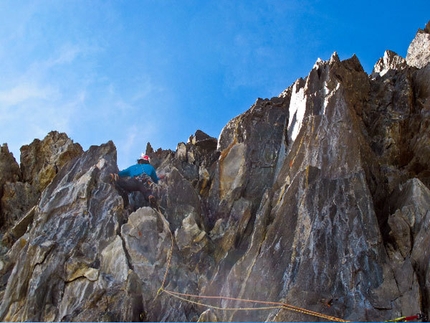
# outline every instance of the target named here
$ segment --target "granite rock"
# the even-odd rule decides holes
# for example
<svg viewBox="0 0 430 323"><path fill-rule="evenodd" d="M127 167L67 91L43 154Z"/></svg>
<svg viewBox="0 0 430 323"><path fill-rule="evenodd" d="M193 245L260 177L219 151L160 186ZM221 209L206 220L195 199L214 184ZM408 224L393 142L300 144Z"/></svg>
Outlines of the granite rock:
<svg viewBox="0 0 430 323"><path fill-rule="evenodd" d="M430 67L425 61L427 29L418 32L405 59L387 50L370 75L365 72L356 56L342 61L335 52L328 60L318 59L308 76L297 80L277 97L257 100L248 110L229 121L216 139L199 130L185 142L179 142L176 151L153 149L148 142L146 151L158 173L166 176L154 188L159 207L149 208L138 194L124 195L115 188L108 174L118 171L114 142L91 147L84 153L65 136L51 132L44 149L40 141L22 150L21 169L17 168L3 145L0 166L9 167L2 176L2 208L10 220L7 231L14 239L3 239L0 256L0 320L7 321L315 321L341 319L355 321L382 321L419 312L429 316L430 301L429 258L430 228L430 130ZM14 211L12 204L21 204Z"/></svg>

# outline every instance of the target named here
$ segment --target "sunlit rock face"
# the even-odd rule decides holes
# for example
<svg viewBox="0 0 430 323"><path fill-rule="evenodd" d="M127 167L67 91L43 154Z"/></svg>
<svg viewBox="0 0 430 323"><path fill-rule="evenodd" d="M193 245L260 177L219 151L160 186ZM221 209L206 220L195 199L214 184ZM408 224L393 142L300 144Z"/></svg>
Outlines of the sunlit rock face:
<svg viewBox="0 0 430 323"><path fill-rule="evenodd" d="M31 144L21 147L21 160L20 167L11 154L7 151L7 146L2 148L0 155L0 166L2 170L0 177L0 193L1 203L0 215L3 232L7 230L21 220L24 216L37 202L42 192L53 179L60 169L69 161L83 153L82 147L78 144L73 142L65 133L59 133L53 130L42 140L35 139ZM13 240L19 237L8 237Z"/></svg>
<svg viewBox="0 0 430 323"><path fill-rule="evenodd" d="M406 59L408 65L413 66L418 68L422 68L429 64L430 60L430 21L423 30L419 29L415 37L411 43L408 49Z"/></svg>
<svg viewBox="0 0 430 323"><path fill-rule="evenodd" d="M357 56L341 61L335 52L327 61L318 59L308 76L299 79L276 98L257 100L247 111L228 122L217 139L199 130L185 142L179 142L176 151L146 149L159 173L167 176L153 189L160 207L152 210L138 193L125 194L117 190L109 174L118 171L115 144L111 142L83 151L64 134L51 133L44 140L23 148L20 169L4 144L0 152L3 235L0 263L1 281L0 319L14 321L292 321L317 321L331 319L381 321L421 312L428 316L430 288L429 274L430 178L430 70L425 58L429 26L419 31L409 48L407 59L387 50L369 75L363 69ZM282 308L280 302L296 307Z"/></svg>

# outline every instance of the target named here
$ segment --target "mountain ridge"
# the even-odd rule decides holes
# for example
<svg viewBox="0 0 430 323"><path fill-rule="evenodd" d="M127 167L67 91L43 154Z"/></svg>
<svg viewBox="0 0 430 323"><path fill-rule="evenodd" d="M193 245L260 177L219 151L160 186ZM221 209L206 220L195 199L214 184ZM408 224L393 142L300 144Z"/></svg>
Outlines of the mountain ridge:
<svg viewBox="0 0 430 323"><path fill-rule="evenodd" d="M175 151L145 147L158 171L168 176L156 188L160 210L149 208L139 194L123 194L115 189L108 174L118 171L116 146L110 142L84 150L64 134L53 131L44 138L21 148L21 168L12 158L5 143L0 149L2 246L0 269L2 274L0 316L3 321L251 321L386 320L417 313L428 316L430 284L427 253L430 197L429 103L430 85L430 37L429 24L418 31L405 59L387 50L368 76L356 56L341 61L335 52L328 61L318 60L307 77L300 78L277 97L257 100L248 110L228 122L217 140L199 130L185 142L179 143ZM271 308L257 310L245 300L274 303Z"/></svg>

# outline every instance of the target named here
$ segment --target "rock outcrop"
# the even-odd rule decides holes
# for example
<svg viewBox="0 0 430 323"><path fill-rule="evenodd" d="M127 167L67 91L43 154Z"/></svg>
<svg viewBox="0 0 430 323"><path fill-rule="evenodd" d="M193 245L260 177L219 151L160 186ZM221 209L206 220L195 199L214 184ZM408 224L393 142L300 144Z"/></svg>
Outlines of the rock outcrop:
<svg viewBox="0 0 430 323"><path fill-rule="evenodd" d="M426 26L424 30L419 29L414 39L410 45L407 52L406 60L409 65L414 67L421 68L425 67L430 61L430 21Z"/></svg>
<svg viewBox="0 0 430 323"><path fill-rule="evenodd" d="M31 144L21 147L21 165L19 167L13 156L8 150L6 145L3 146L0 155L0 162L2 173L0 180L0 197L1 201L0 216L0 224L4 226L3 231L7 231L10 227L20 223L23 216L35 206L40 196L43 191L62 167L70 160L81 155L83 151L82 147L78 144L73 142L65 133L59 133L52 130L43 140L35 139ZM6 240L12 241L19 237L6 235Z"/></svg>
<svg viewBox="0 0 430 323"><path fill-rule="evenodd" d="M217 140L199 130L185 142L179 143L176 150L153 150L149 142L146 149L158 172L167 175L154 190L160 207L151 209L138 193L124 194L116 189L109 174L118 171L115 145L111 142L84 151L64 134L52 132L41 142L37 141L21 150L20 168L4 144L0 152L3 244L0 262L1 282L0 318L4 321L301 321L335 320L378 321L419 313L429 316L430 300L429 244L430 240L430 72L428 40L430 34L429 23L411 43L406 59L387 50L370 75L365 72L356 56L341 61L335 52L328 61L318 60L307 77L299 79L276 98L257 100L249 110L233 119L225 126Z"/></svg>
<svg viewBox="0 0 430 323"><path fill-rule="evenodd" d="M0 148L0 199L4 195L5 185L11 185L8 183L14 183L18 181L22 178L21 172L19 166L14 157L12 153L10 153L7 144L3 144ZM0 226L3 226L4 222L8 221L9 216L3 216L3 211L2 211L4 207L0 204Z"/></svg>

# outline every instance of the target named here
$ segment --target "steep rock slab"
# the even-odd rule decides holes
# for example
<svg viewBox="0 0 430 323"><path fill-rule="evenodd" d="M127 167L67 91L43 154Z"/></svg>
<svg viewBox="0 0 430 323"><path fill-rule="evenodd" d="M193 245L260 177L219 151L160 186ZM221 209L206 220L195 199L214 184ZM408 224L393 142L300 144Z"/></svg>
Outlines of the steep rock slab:
<svg viewBox="0 0 430 323"><path fill-rule="evenodd" d="M410 68L399 68L399 65L394 66L387 62L384 62L388 65L380 68L387 73L374 73L370 81L370 91L369 104L363 115L363 120L368 130L371 148L379 158L385 176L388 180L388 184L391 190L399 184L407 176L406 172L401 173L400 169L409 163L410 155L409 138L405 138L408 132L408 121L413 110L413 85L411 72ZM399 61L399 59L391 58L395 61Z"/></svg>
<svg viewBox="0 0 430 323"><path fill-rule="evenodd" d="M117 171L115 146L111 143L97 147L92 147L79 158L63 167L50 185L44 190L39 204L32 213L34 220L31 230L19 239L11 249L10 258L15 258L6 265L5 270L13 266L0 309L0 317L5 320L130 321L142 320L159 321L196 321L200 313L193 304L186 304L159 289L198 294L199 284L204 284L206 276L213 265L208 255L213 248L206 232L201 229L195 219L200 217L198 194L174 167L169 174L169 186L160 190L175 199L173 203L168 197L165 211L173 222L168 223L164 215L144 206L128 216L123 206L123 200L110 182L109 173ZM170 230L176 228L175 234Z"/></svg>
<svg viewBox="0 0 430 323"><path fill-rule="evenodd" d="M189 258L180 253L176 245L176 240L170 230L169 224L161 213L148 207L144 207L131 214L127 223L122 226L121 233L128 256L130 266L138 278L142 293L143 310L141 318L150 321L195 321L198 317L198 313L194 305L177 299L168 294L163 290L193 294L197 293L196 275L188 270ZM184 232L176 235L180 241Z"/></svg>
<svg viewBox="0 0 430 323"><path fill-rule="evenodd" d="M23 176L23 181L32 184L38 192L41 192L52 180L58 172L67 162L83 153L82 147L78 144L73 142L65 133L60 133L56 131L52 131L42 140L36 139L30 144L21 147L21 169Z"/></svg>
<svg viewBox="0 0 430 323"><path fill-rule="evenodd" d="M367 76L356 58L340 62L336 54L327 62L318 61L306 80L298 81L292 90L289 113L287 154L274 187L273 196L261 206L248 251L230 270L225 283L215 277L211 286L223 286L218 290L221 295L251 299L280 301L344 319L375 320L391 316L395 310L389 301L384 303L385 308L383 314L377 309L380 299L371 292L384 284L391 284L394 280L386 263L387 258L380 233L373 200L378 194L377 180L380 176L371 150L366 142L364 126L359 119L368 101L369 84ZM242 311L223 313L222 320L259 320L272 319L284 321L297 320L313 320L317 318L282 310L269 313L262 311ZM236 302L224 301L223 306L233 307Z"/></svg>
<svg viewBox="0 0 430 323"><path fill-rule="evenodd" d="M282 136L287 116L286 106L289 102L289 98L259 99L248 111L230 121L224 128L220 136L218 147L221 153L218 163L215 177L216 184L210 190L215 199L213 203L221 203L221 211L228 213L234 201L242 197L251 201L254 210L258 207L262 194L266 188L272 185L282 141Z"/></svg>
<svg viewBox="0 0 430 323"><path fill-rule="evenodd" d="M383 61L376 64L370 82L370 91L369 104L363 114L363 121L366 126L372 149L378 157L383 172L391 191L411 177L417 177L426 184L430 185L429 162L430 155L429 151L430 103L428 99L430 92L430 65L418 70L405 65L400 57L391 52Z"/></svg>
<svg viewBox="0 0 430 323"><path fill-rule="evenodd" d="M167 178L160 184L158 193L160 200L159 202L163 209L163 213L164 213L171 226L172 231L175 231L181 224L184 218L191 215L199 225L203 227L202 210L198 193L189 181L184 178L178 170L173 166L169 171Z"/></svg>
<svg viewBox="0 0 430 323"><path fill-rule="evenodd" d="M181 174L185 178L201 191L205 189L207 184L201 176L202 173L206 172L216 160L218 156L216 151L217 147L217 139L210 136L200 130L197 130L194 135L191 135L187 143L182 142L178 143L177 147L175 152L160 149L156 151L153 150L149 143L148 144L146 152L151 158L151 164L162 171L166 168L171 168L173 165Z"/></svg>
<svg viewBox="0 0 430 323"><path fill-rule="evenodd" d="M3 185L4 192L1 201L1 210L4 220L4 230L8 230L18 223L32 207L34 207L37 200L40 195L30 183L14 182L9 182ZM14 241L21 236L19 236L13 234L8 238L12 241ZM6 232L5 236L10 235L10 232Z"/></svg>
<svg viewBox="0 0 430 323"><path fill-rule="evenodd" d="M7 181L12 182L17 181L21 179L21 172L17 163L13 155L9 150L7 144L3 144L0 148L0 193L2 193L2 187Z"/></svg>
<svg viewBox="0 0 430 323"><path fill-rule="evenodd" d="M12 153L10 153L7 144L3 144L0 148L0 199L2 199L4 190L4 185L8 182L15 182L20 180L22 176L20 171L19 166L14 157ZM3 215L3 209L0 205L0 229L7 220L7 215Z"/></svg>
<svg viewBox="0 0 430 323"><path fill-rule="evenodd" d="M44 191L34 216L33 228L24 239L20 239L17 243L24 244L18 255L15 265L9 279L0 309L1 320L31 321L66 320L96 321L103 319L102 315L107 314L109 320L136 320L143 309L137 307L141 294L137 287L136 277L131 271L126 261L126 253L119 238L120 226L124 221L123 201L108 180L110 173L116 170L116 150L112 142L98 147L92 147L80 158L62 168L54 180Z"/></svg>
<svg viewBox="0 0 430 323"><path fill-rule="evenodd" d="M267 188L272 186L277 169L279 160L283 155L283 134L288 114L287 108L289 101L289 97L260 99L245 113L231 120L223 129L219 139L218 148L220 155L215 165L207 202L208 208L208 222L212 237L216 240L219 247L215 255L217 261L223 261L220 268L231 265L246 249L256 213L263 194Z"/></svg>
<svg viewBox="0 0 430 323"><path fill-rule="evenodd" d="M3 177L7 174L17 177L13 180L8 178L9 182L5 188L5 194L0 194L2 207L0 216L5 224L4 230L9 229L13 224L21 219L32 207L36 205L41 193L65 164L83 153L82 147L78 144L74 143L66 134L52 131L42 140L35 139L31 144L21 147L21 169L16 170L17 164L13 158L7 161L10 170L5 170ZM14 241L17 237L13 237L9 236L9 240Z"/></svg>
<svg viewBox="0 0 430 323"><path fill-rule="evenodd" d="M419 178L423 183L430 187L430 135L429 137L430 129L430 65L427 66L413 73L413 90L414 103L410 119L408 122L408 129L409 134L407 137L410 141L409 151L412 153L412 157L408 161L407 169L410 174L410 178L415 177Z"/></svg>
<svg viewBox="0 0 430 323"><path fill-rule="evenodd" d="M430 61L430 21L426 24L425 30L419 29L415 37L411 43L408 49L407 53L406 60L409 65L414 67L421 68L425 67Z"/></svg>
<svg viewBox="0 0 430 323"><path fill-rule="evenodd" d="M199 129L189 139L187 143L182 142L178 143L175 153L159 149L155 153L150 146L147 149L147 153L151 158L151 162L157 169L157 173L167 175L166 178L160 181L156 188L160 204L164 211L165 215L172 227L173 232L179 227L183 219L192 213L195 221L201 227L209 231L210 227L208 212L205 202L209 194L209 189L214 175L214 166L218 158L219 154L217 150L217 139L211 137Z"/></svg>
<svg viewBox="0 0 430 323"><path fill-rule="evenodd" d="M390 239L386 241L388 253L392 262L396 281L402 292L402 307L419 313L423 308L425 315L429 315L430 290L429 269L430 255L428 247L430 242L430 238L428 234L430 223L430 190L417 178L409 180L396 188L390 197L387 202L387 209L392 211L388 219L389 233Z"/></svg>

